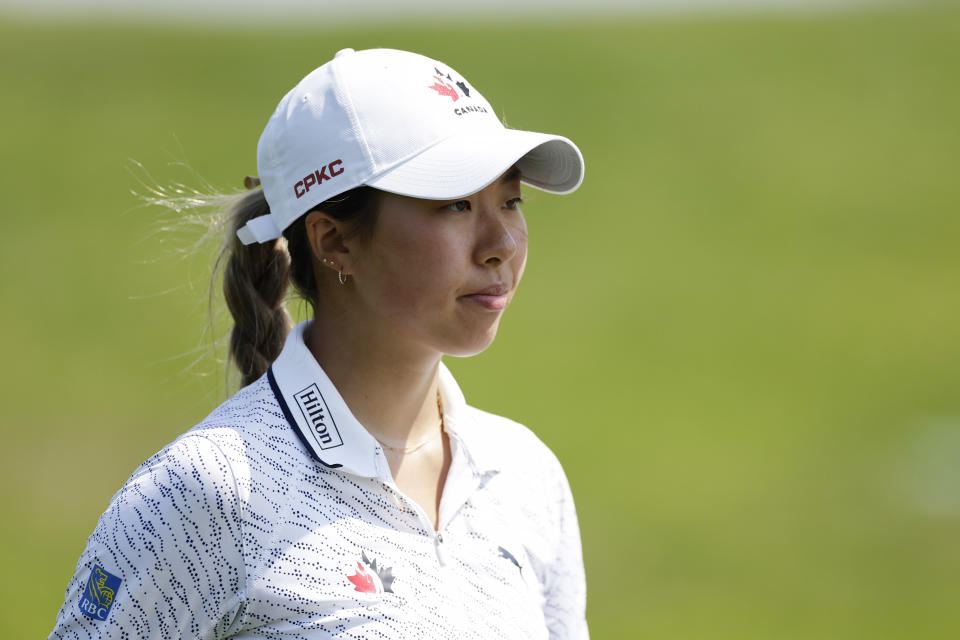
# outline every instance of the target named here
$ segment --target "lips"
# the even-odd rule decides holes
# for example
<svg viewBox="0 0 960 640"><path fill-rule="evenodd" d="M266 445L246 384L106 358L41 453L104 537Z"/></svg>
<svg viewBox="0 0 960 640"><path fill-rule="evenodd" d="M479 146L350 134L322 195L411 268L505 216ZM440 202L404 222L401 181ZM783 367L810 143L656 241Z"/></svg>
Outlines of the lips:
<svg viewBox="0 0 960 640"><path fill-rule="evenodd" d="M499 311L504 309L507 305L508 299L507 295L511 289L505 284L495 284L470 294L463 296L464 299L490 311Z"/></svg>

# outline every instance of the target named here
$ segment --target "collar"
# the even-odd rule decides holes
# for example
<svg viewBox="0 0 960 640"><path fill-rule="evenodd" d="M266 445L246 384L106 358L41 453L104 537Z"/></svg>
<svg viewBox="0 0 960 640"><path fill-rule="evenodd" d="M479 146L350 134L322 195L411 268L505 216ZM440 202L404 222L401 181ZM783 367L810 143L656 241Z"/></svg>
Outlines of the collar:
<svg viewBox="0 0 960 640"><path fill-rule="evenodd" d="M269 383L287 421L313 458L326 467L335 468L363 477L390 479L392 475L382 449L378 443L354 416L342 397L304 343L304 332L309 325L308 321L296 325L290 332L280 355L267 372ZM463 449L475 474L499 471L498 457L481 423L480 414L466 404L464 396L449 370L441 361L438 375L445 430Z"/></svg>

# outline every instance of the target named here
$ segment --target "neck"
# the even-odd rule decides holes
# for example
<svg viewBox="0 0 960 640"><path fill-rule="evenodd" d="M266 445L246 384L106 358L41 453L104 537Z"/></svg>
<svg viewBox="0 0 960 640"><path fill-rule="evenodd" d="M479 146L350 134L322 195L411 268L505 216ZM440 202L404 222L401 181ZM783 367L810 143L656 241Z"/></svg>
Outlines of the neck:
<svg viewBox="0 0 960 640"><path fill-rule="evenodd" d="M436 432L439 422L437 403L439 362L441 354L403 347L397 343L396 336L378 336L354 323L342 321L343 315L327 313L317 315L305 333L306 344L317 361L331 380L358 421L377 439L391 446L402 447L415 445Z"/></svg>

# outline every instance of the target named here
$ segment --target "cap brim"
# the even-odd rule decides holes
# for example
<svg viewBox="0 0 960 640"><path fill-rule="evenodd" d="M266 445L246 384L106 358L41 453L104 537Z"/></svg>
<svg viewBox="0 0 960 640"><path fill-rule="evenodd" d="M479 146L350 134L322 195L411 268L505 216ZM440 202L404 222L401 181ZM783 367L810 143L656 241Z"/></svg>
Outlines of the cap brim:
<svg viewBox="0 0 960 640"><path fill-rule="evenodd" d="M485 131L454 135L445 139L365 182L372 187L397 194L426 199L452 199L474 194L489 185L514 165L519 168L523 182L539 189L558 194L572 193L582 184L584 172L583 156L575 145L565 137L519 130L491 128Z"/></svg>

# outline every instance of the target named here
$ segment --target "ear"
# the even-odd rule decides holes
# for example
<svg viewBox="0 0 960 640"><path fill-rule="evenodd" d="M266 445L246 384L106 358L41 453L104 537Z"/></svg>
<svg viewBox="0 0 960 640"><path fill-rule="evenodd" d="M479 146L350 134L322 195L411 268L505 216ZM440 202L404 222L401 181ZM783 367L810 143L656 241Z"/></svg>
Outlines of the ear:
<svg viewBox="0 0 960 640"><path fill-rule="evenodd" d="M347 230L347 224L322 211L311 211L305 218L306 233L314 256L317 261L345 275L349 275L350 253L344 242Z"/></svg>

